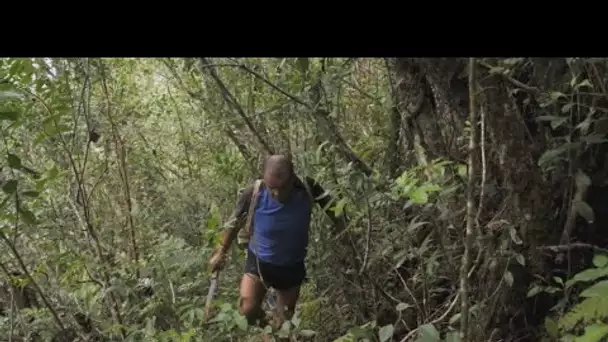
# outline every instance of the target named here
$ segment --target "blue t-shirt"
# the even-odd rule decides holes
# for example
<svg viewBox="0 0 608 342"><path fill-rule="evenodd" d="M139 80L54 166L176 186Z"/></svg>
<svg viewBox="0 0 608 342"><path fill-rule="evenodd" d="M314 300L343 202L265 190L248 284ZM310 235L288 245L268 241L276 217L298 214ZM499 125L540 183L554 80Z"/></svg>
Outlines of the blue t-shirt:
<svg viewBox="0 0 608 342"><path fill-rule="evenodd" d="M249 245L249 251L255 254L260 261L281 266L293 265L303 261L306 257L309 238L309 231L312 209L308 195L305 189L295 188L290 198L284 204L274 199L265 187L261 187L258 200L252 220L253 235Z"/></svg>

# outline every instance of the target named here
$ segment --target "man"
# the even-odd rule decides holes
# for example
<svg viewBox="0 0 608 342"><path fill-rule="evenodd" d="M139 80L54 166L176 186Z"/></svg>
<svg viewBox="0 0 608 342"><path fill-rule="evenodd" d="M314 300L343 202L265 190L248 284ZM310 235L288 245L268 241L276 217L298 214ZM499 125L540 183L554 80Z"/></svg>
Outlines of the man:
<svg viewBox="0 0 608 342"><path fill-rule="evenodd" d="M332 199L317 182L306 176L306 186L295 174L291 159L283 155L272 155L265 161L263 180L258 192L257 204L252 214L251 221L252 236L247 246L247 258L245 264L245 273L241 281L239 309L241 314L245 316L251 325L265 317L261 307L266 291L271 287L276 290L277 307L282 314L278 323L281 324L283 319L291 319L300 293L300 288L306 277L305 259L307 251L313 201L324 209ZM254 187L253 184L244 190L237 204L233 219L227 225L221 246L210 259L211 269L216 270L221 268L227 252L247 218ZM333 211L326 207L326 212L340 231L344 229L344 219L334 215Z"/></svg>

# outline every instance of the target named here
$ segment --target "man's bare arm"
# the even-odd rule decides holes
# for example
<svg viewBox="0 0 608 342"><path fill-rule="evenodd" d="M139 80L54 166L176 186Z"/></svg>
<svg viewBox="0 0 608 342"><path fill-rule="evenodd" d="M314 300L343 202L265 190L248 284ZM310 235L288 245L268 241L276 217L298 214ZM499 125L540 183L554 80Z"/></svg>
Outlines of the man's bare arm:
<svg viewBox="0 0 608 342"><path fill-rule="evenodd" d="M248 213L249 207L250 202L253 191L253 186L249 186L242 192L239 198L234 212L229 221L224 225L223 238L221 246L221 250L224 254L229 250L230 246L237 236L239 231L244 224Z"/></svg>

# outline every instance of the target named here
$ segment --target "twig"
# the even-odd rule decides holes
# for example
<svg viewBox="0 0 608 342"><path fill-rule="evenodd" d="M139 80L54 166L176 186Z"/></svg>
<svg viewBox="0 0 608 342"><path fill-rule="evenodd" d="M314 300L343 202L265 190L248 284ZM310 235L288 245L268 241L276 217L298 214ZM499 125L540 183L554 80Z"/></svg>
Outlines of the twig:
<svg viewBox="0 0 608 342"><path fill-rule="evenodd" d="M499 75L504 78L509 82L518 87L522 89L532 93L536 95L540 94L540 90L536 87L527 85L519 81L508 75L501 73L497 73L497 75ZM484 68L491 69L495 68L495 67L482 61L478 61L477 64L478 64L484 67Z"/></svg>
<svg viewBox="0 0 608 342"><path fill-rule="evenodd" d="M257 139L260 144L265 150L268 153L273 154L274 152L268 143L260 134L253 124L251 120L247 116L245 112L235 97L228 89L214 68L209 68L209 75L213 78L217 85L224 100L243 120L252 133ZM200 58L201 66L205 66L211 64L206 58Z"/></svg>
<svg viewBox="0 0 608 342"><path fill-rule="evenodd" d="M279 87L263 76L259 73L243 64L239 67L260 79L269 86L285 96L293 100L293 101L306 107L309 109L312 109L312 106L296 96L291 94L284 90Z"/></svg>
<svg viewBox="0 0 608 342"><path fill-rule="evenodd" d="M466 230L464 242L464 251L462 259L462 263L460 281L461 307L462 321L460 335L462 341L468 342L469 305L468 290L468 273L471 262L471 252L473 241L473 228L475 219L474 196L474 187L476 167L475 163L475 159L477 140L477 127L476 123L477 117L477 112L475 88L476 89L475 58L469 58L469 112L470 130L468 168L467 201L467 211Z"/></svg>
<svg viewBox="0 0 608 342"><path fill-rule="evenodd" d="M542 246L537 247L537 249L542 251L547 250L555 252L561 252L570 250L575 249L590 249L595 252L608 253L608 249L603 248L593 245L585 243L569 243L571 244L564 245Z"/></svg>
<svg viewBox="0 0 608 342"><path fill-rule="evenodd" d="M461 294L459 292L454 298L450 305L446 311L446 312L436 319L430 322L430 324L435 324L445 319L447 316L453 309L458 301L459 298ZM411 337L419 330L421 326L420 326L415 329L409 332L400 342L405 342Z"/></svg>
<svg viewBox="0 0 608 342"><path fill-rule="evenodd" d="M412 299L419 312L419 313L424 314L422 307L421 307L413 293L409 288L404 278L402 277L397 268L393 268L394 271L400 279L404 287L404 288L408 294Z"/></svg>

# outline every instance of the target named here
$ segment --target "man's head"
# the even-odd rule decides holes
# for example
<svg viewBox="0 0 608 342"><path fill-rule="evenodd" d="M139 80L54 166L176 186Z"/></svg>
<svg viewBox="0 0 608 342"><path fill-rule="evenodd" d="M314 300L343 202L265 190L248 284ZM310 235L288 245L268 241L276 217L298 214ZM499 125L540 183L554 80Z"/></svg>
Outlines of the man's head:
<svg viewBox="0 0 608 342"><path fill-rule="evenodd" d="M264 183L276 199L278 197L283 198L289 194L292 188L294 180L295 180L293 164L290 157L279 154L277 155L272 155L268 157L264 165Z"/></svg>

